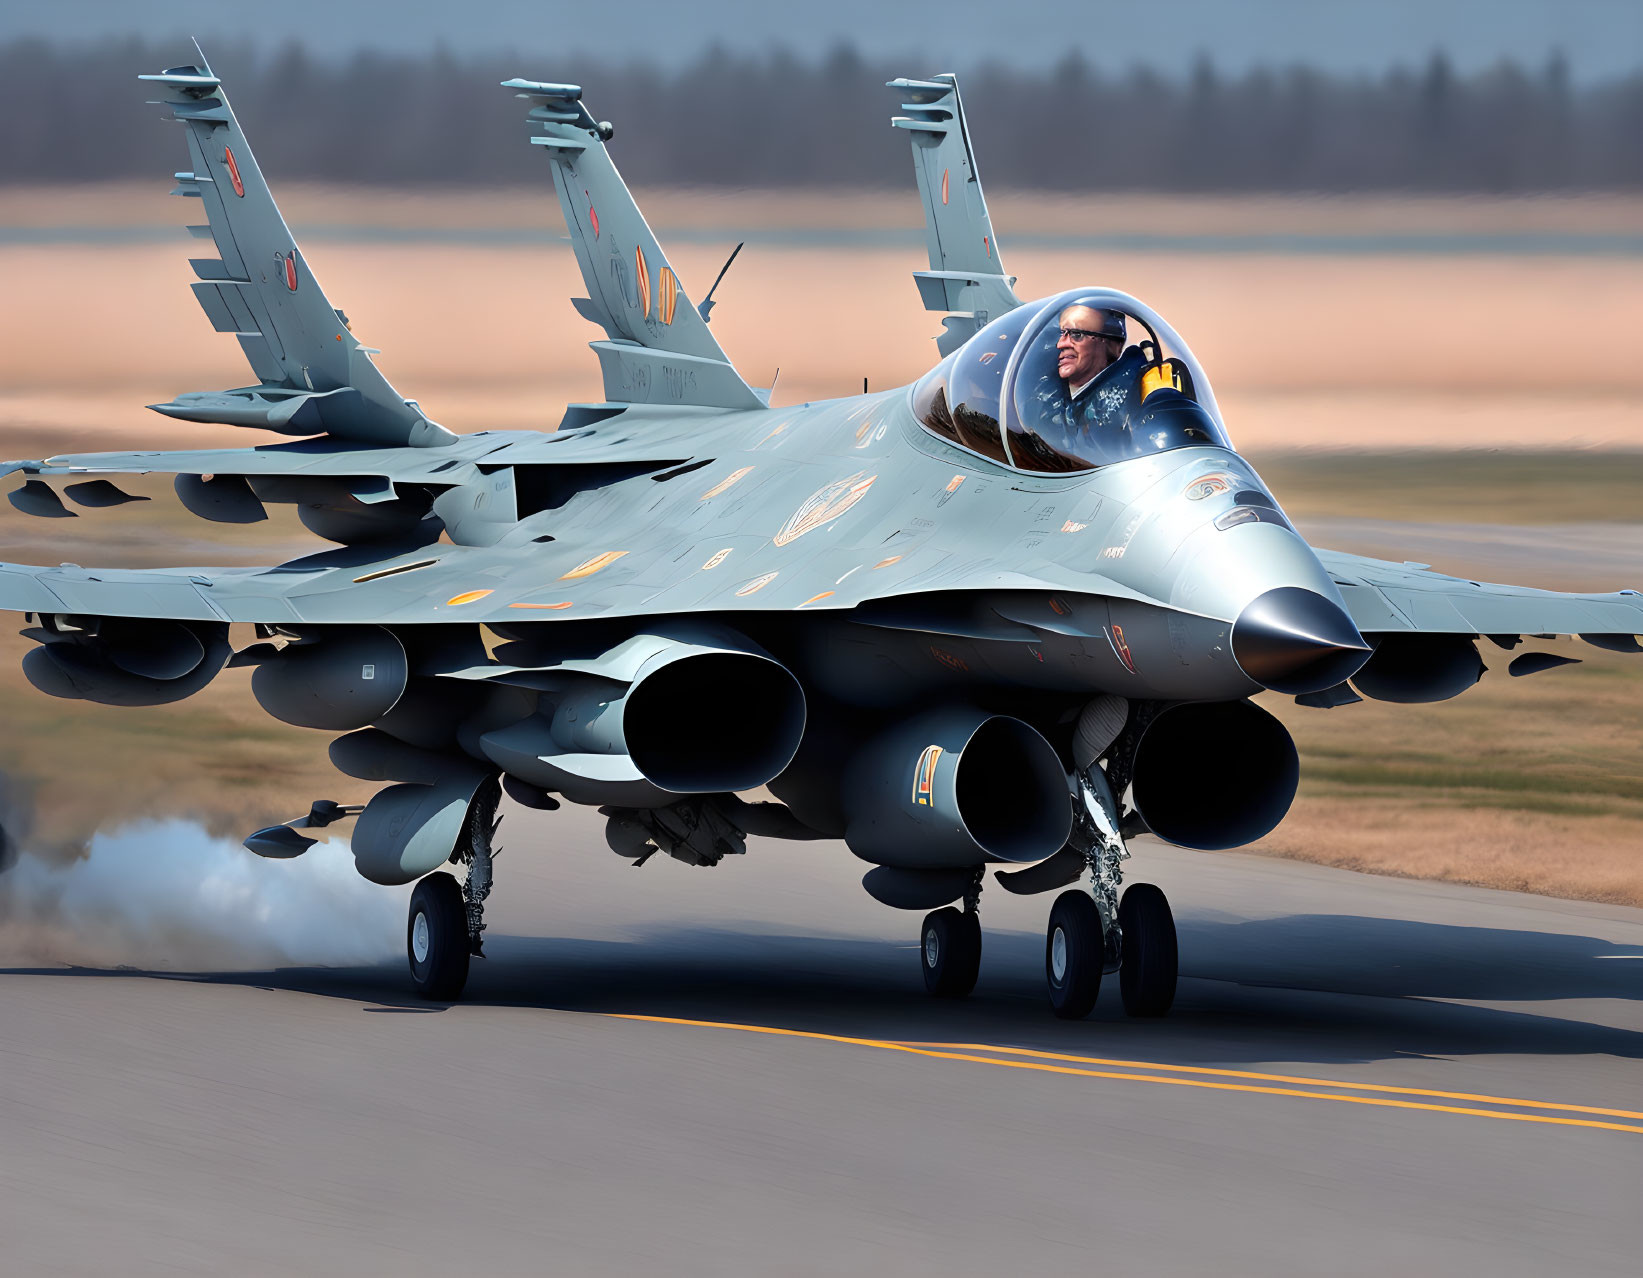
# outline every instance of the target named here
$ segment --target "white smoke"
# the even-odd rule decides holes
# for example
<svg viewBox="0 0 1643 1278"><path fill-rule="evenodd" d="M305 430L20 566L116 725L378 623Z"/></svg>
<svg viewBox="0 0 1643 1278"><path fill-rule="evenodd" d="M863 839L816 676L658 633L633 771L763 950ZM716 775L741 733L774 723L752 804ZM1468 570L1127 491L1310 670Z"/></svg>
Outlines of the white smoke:
<svg viewBox="0 0 1643 1278"><path fill-rule="evenodd" d="M13 864L0 873L0 946L8 955L94 966L128 965L153 970L254 970L287 965L351 965L375 963L403 952L408 889L386 889L359 878L346 842L320 843L295 860L267 860L188 821L145 822L94 836L86 856L66 864L50 863L19 849Z"/></svg>

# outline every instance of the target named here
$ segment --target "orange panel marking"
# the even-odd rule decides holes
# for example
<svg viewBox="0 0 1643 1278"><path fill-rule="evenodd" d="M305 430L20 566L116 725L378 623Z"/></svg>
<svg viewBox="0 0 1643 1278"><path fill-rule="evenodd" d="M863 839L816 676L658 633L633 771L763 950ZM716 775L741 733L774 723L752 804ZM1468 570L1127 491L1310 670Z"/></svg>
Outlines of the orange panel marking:
<svg viewBox="0 0 1643 1278"><path fill-rule="evenodd" d="M637 285L639 309L648 318L651 307L651 298L648 266L641 248L635 247L636 281Z"/></svg>
<svg viewBox="0 0 1643 1278"><path fill-rule="evenodd" d="M699 499L705 501L720 495L737 483L753 470L754 466L747 466L737 470L703 493Z"/></svg>
<svg viewBox="0 0 1643 1278"><path fill-rule="evenodd" d="M628 553L624 550L605 552L584 562L561 576L560 580L578 579L590 576L600 571Z"/></svg>

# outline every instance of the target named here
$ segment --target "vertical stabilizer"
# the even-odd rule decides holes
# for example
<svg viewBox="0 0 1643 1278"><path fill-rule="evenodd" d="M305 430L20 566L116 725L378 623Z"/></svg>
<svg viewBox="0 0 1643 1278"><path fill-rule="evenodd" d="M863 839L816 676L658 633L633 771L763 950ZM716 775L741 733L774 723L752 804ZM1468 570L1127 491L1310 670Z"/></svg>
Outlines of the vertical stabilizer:
<svg viewBox="0 0 1643 1278"><path fill-rule="evenodd" d="M259 384L227 391L189 393L152 407L163 414L187 420L257 427L298 435L330 434L340 438L385 445L441 446L457 438L399 395L372 363L369 350L354 338L342 313L327 300L283 219L218 80L201 58L201 66L182 66L139 78L163 86L171 118L185 126L191 169L177 173L175 194L200 200L209 224L188 227L195 236L215 242L218 257L193 260L195 296L217 331L235 333Z"/></svg>
<svg viewBox="0 0 1643 1278"><path fill-rule="evenodd" d="M526 117L536 130L529 140L549 157L566 224L590 296L573 300L578 312L604 329L607 339L591 343L601 362L608 401L754 409L763 407L766 400L741 378L693 305L609 156L605 144L610 128L596 123L582 103L580 86L512 79L502 84L532 104Z"/></svg>
<svg viewBox="0 0 1643 1278"><path fill-rule="evenodd" d="M991 320L1021 305L1012 288L1016 277L1005 275L974 158L955 75L941 74L930 80L896 79L887 85L899 94L905 114L892 117L892 126L910 131L915 171L925 211L930 270L913 273L926 310L950 313L937 344L943 354L950 353Z"/></svg>

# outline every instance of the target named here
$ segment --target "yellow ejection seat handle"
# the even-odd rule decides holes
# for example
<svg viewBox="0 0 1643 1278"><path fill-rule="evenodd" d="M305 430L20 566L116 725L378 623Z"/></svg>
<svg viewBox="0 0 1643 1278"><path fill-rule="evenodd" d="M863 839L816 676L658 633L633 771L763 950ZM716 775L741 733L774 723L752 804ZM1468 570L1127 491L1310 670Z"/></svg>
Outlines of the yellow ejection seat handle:
<svg viewBox="0 0 1643 1278"><path fill-rule="evenodd" d="M1150 366L1143 371L1140 382L1143 401L1156 391L1163 389L1173 389L1179 391L1183 389L1182 382L1170 359Z"/></svg>

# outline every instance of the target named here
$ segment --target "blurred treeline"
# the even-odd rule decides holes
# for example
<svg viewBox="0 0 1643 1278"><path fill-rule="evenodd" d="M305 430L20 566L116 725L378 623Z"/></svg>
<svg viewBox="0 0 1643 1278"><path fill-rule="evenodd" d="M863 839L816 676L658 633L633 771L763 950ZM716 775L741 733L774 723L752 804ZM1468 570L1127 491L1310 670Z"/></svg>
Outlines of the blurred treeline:
<svg viewBox="0 0 1643 1278"><path fill-rule="evenodd" d="M1205 60L1188 76L1099 72L1074 54L1046 74L984 65L961 77L983 176L995 187L1177 191L1383 191L1482 193L1619 190L1643 188L1643 70L1604 84L1575 84L1558 58L1534 69L1509 65L1462 76L1437 54L1422 66L1371 77L1334 76L1298 67L1225 75ZM643 185L900 187L906 175L905 136L886 127L897 101L883 81L945 68L867 58L845 47L812 59L777 51L757 58L712 51L684 65L622 64L542 52L460 58L437 52L416 59L364 53L345 59L321 57L293 45L208 51L271 178L402 184L514 183L533 178L522 107L495 85L512 75L581 83L591 111L618 126L613 152L631 181ZM24 40L0 46L0 182L91 180L167 173L181 165L182 141L160 125L134 75L193 60L187 43L124 41L75 48Z"/></svg>

